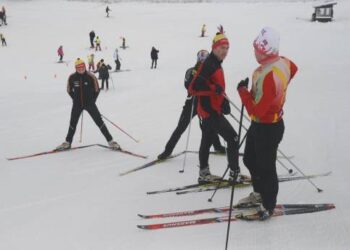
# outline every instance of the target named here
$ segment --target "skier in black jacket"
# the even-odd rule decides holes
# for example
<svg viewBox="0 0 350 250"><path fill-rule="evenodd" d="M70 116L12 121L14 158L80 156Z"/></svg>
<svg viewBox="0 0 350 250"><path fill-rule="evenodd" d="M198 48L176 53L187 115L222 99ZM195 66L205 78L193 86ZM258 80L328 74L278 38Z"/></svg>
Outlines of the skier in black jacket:
<svg viewBox="0 0 350 250"><path fill-rule="evenodd" d="M99 66L98 70L99 74L100 79L101 77L102 83L101 89L103 90L104 88L104 82L106 82L106 90L108 90L109 86L109 81L108 83L109 77L109 70L113 69L112 68L111 66L107 64L107 66L104 62Z"/></svg>
<svg viewBox="0 0 350 250"><path fill-rule="evenodd" d="M165 159L170 156L181 136L184 132L188 126L192 118L197 115L197 103L196 98L188 94L186 101L184 106L177 126L166 145L164 150L159 156L158 154L158 159ZM197 62L195 66L190 68L186 71L184 85L187 90L191 82L196 71L201 63L203 63L209 54L209 52L205 50L200 50L197 54ZM223 154L226 152L226 148L221 145L220 140L217 134L213 134L213 144L215 151ZM192 105L193 107L193 112L191 117Z"/></svg>
<svg viewBox="0 0 350 250"><path fill-rule="evenodd" d="M98 96L99 92L98 82L95 76L91 73L86 71L86 66L83 60L78 58L75 63L76 72L70 75L68 80L67 87L67 92L71 97L73 101L73 105L71 113L70 124L67 136L66 137L66 141L57 147L56 150L66 150L71 148L71 144L75 133L77 124L80 116L83 110L86 110L90 115L105 137L111 149L115 150L119 150L120 148L119 144L113 140L113 139L102 119L99 111L95 103Z"/></svg>
<svg viewBox="0 0 350 250"><path fill-rule="evenodd" d="M154 47L153 46L151 52L151 56L152 62L151 69L152 69L154 68L152 67L157 68L157 63L159 50L158 50Z"/></svg>
<svg viewBox="0 0 350 250"><path fill-rule="evenodd" d="M89 48L94 48L94 44L95 32L93 31L92 30L89 34L90 41L91 47Z"/></svg>

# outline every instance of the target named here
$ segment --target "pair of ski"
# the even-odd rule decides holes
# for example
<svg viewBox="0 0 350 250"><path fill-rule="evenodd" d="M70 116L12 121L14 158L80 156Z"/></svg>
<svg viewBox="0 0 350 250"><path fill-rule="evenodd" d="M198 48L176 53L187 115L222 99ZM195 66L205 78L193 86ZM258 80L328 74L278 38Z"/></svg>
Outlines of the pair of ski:
<svg viewBox="0 0 350 250"><path fill-rule="evenodd" d="M53 154L57 153L70 151L96 146L105 148L125 154L140 158L146 159L148 157L143 155L138 154L125 150L121 149L117 150L114 150L109 147L105 145L99 144L91 144L87 145L74 147L70 147L72 148L64 150L60 150L54 149L55 150L46 151L28 155L13 157L7 158L7 160L17 160L30 158L44 155Z"/></svg>
<svg viewBox="0 0 350 250"><path fill-rule="evenodd" d="M171 159L179 156L186 153L198 154L198 151L188 150L187 151L183 151L172 155L168 157L165 159L156 159L144 164L140 166L129 170L121 173L118 175L123 176L128 175L128 174L136 172L153 166ZM225 154L218 152L210 152L210 154L217 155L225 155ZM238 155L243 156L242 152ZM290 156L287 158L291 158L294 156ZM279 158L284 158L280 156L279 156Z"/></svg>
<svg viewBox="0 0 350 250"><path fill-rule="evenodd" d="M168 222L166 223L161 223L142 225L137 225L138 228L143 229L151 230L182 227L189 226L209 224L226 222L230 220L232 221L245 220L259 220L259 217L257 213L257 206L253 206L245 208L241 208L236 206L232 210L232 214L231 218L227 215L230 211L230 207L223 207L202 209L196 210L182 211L170 213L163 213L159 214L147 215L138 214L138 216L144 219L169 218L177 217L192 216L206 214L224 214L226 215L213 217L197 219ZM312 213L334 209L336 205L329 203L324 204L277 204L272 217L287 215L292 215L301 214Z"/></svg>
<svg viewBox="0 0 350 250"><path fill-rule="evenodd" d="M180 187L161 189L162 190L151 191L147 192L148 195L159 194L163 193L176 192L177 195L192 193L197 193L202 192L213 191L216 189L224 189L232 187L228 180L224 180L221 182L214 182L203 184L195 184L185 185ZM278 178L279 182L286 182L302 180L311 179L319 177L329 176L331 174L331 170L329 172L318 174L302 176L279 176ZM234 186L240 188L244 187L251 186L251 179L246 177L244 179Z"/></svg>

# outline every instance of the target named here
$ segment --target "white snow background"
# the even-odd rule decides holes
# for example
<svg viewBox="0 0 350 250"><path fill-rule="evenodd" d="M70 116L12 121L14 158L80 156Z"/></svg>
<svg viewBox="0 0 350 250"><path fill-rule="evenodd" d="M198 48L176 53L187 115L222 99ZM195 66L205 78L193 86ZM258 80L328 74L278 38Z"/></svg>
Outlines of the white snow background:
<svg viewBox="0 0 350 250"><path fill-rule="evenodd" d="M155 231L142 231L135 226L163 220L146 221L137 217L137 213L167 212L229 205L230 190L220 190L211 204L207 202L210 192L178 196L172 193L147 197L146 191L195 183L198 176L198 155L188 154L185 173L180 175L178 171L182 166L183 156L120 178L119 173L138 166L156 157L162 150L176 125L186 97L183 81L185 70L194 65L198 49L209 49L218 24L222 24L230 41L229 55L223 64L226 79L227 93L239 107L240 101L235 88L239 80L249 76L257 66L251 43L263 26L272 26L281 33L280 52L294 61L300 69L289 87L284 117L286 128L281 150L289 155L294 155L293 161L307 174L333 171L330 176L312 180L325 192L319 193L306 181L281 183L278 199L278 203L336 203L337 209L320 213L273 218L266 222L233 222L231 229L230 249L349 249L350 209L349 191L350 161L349 133L350 2L343 0L335 8L335 21L331 23L313 23L309 21L312 13L312 2L306 2L204 3L177 4L173 3L114 3L109 5L112 10L110 19L105 17L105 4L96 2L58 1L0 1L7 9L9 26L0 26L9 46L0 48L0 250L81 250L132 250L170 250L174 249L209 250L224 249L226 223ZM97 103L101 113L139 139L141 143L135 143L106 121L107 126L114 137L125 149L148 155L149 159L145 160L96 147L15 161L7 161L6 157L29 154L52 149L65 140L72 102L66 91L66 79L74 70L74 60L78 57L85 59L90 52L88 34L92 29L101 37L103 51L95 53L97 60L103 58L114 67L113 50L121 45L121 36L125 36L129 48L121 51L122 68L132 70L111 75L115 86L100 94ZM106 143L92 119L84 113L83 144ZM227 166L224 156L210 156L210 165L213 173L221 175ZM189 148L198 150L201 136L197 118L193 119ZM159 69L150 70L150 50L153 45L160 50ZM67 64L58 64L56 52L59 45L63 45ZM251 192L251 188L235 190L235 201ZM184 151L187 132L185 132L174 152ZM201 26L204 22L208 28L208 38L199 38ZM75 147L79 145L80 122L74 140ZM286 174L286 170L279 166L278 174ZM246 167L241 163L242 172L247 173ZM238 125L229 118L236 129Z"/></svg>

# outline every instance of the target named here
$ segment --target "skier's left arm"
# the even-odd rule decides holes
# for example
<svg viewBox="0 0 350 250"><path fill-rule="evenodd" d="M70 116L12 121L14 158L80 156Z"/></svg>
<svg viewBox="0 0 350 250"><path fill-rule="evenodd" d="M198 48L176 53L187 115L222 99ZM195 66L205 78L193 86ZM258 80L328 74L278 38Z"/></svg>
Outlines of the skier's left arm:
<svg viewBox="0 0 350 250"><path fill-rule="evenodd" d="M257 102L255 102L253 96L248 90L246 87L240 87L238 90L240 96L243 104L244 104L249 115L253 115L259 117L260 117L264 116L269 109L275 97L276 90L273 76L273 72L269 72L271 73L267 74L263 82L263 93L261 99Z"/></svg>

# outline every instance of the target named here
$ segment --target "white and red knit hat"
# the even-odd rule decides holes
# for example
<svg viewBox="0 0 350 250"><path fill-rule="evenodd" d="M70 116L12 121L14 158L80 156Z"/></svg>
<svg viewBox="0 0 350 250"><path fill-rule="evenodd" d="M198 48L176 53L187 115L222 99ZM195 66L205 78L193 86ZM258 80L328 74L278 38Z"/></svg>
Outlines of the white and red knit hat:
<svg viewBox="0 0 350 250"><path fill-rule="evenodd" d="M269 56L278 55L279 53L279 47L280 37L278 32L273 29L269 27L264 27L261 31L257 37L254 41L253 45L255 49L256 50L261 54L267 55Z"/></svg>

